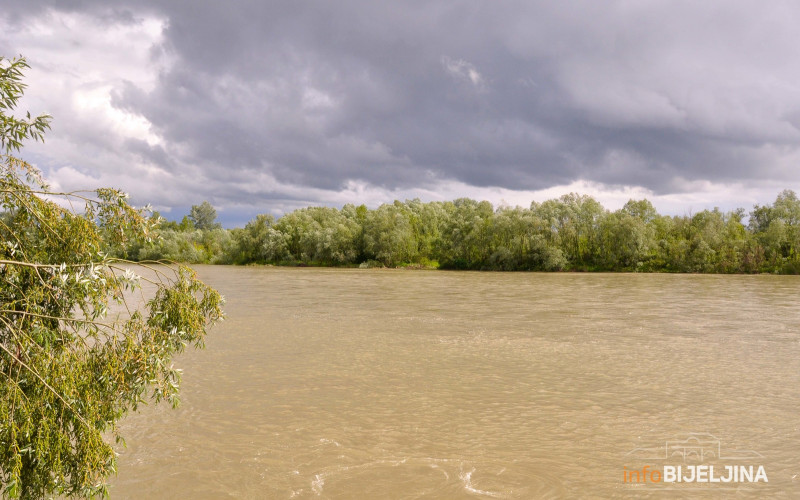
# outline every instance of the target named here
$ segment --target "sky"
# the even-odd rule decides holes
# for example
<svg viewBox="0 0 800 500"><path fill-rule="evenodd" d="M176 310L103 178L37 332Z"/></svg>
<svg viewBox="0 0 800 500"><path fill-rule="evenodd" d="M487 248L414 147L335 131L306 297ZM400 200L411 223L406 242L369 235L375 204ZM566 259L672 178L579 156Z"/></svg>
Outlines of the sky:
<svg viewBox="0 0 800 500"><path fill-rule="evenodd" d="M724 210L770 203L782 189L800 189L800 2L727 0L523 1L483 0L393 1L365 0L89 1L0 0L0 57L26 56L29 64L26 95L16 112L50 113L54 118L44 144L27 144L20 155L41 169L54 189L72 190L114 186L130 193L133 204L151 204L169 219L181 219L193 204L210 201L227 227L241 226L259 212L280 215L304 206L366 203L371 208L396 199L449 200L467 196L500 205L525 206L571 192L591 195L612 210L632 199L649 198L661 212L680 216L716 206Z"/></svg>

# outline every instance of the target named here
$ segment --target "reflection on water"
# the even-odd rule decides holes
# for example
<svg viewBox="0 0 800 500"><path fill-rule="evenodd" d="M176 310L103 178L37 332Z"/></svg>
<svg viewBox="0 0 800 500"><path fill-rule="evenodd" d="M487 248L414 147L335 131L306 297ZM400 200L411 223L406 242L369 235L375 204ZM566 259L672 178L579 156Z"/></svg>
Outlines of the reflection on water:
<svg viewBox="0 0 800 500"><path fill-rule="evenodd" d="M147 408L122 422L128 448L121 451L119 476L112 481L112 498L494 498L661 497L665 485L634 485L623 483L623 467L639 467L628 452L694 432L714 434L729 448L758 450L770 483L696 486L691 495L797 498L800 493L800 427L800 309L796 306L800 282L797 277L604 274L472 273L435 271L198 267L200 277L226 295L228 319L212 331L204 351L187 352L176 361L184 369L183 406L175 412L165 405Z"/></svg>

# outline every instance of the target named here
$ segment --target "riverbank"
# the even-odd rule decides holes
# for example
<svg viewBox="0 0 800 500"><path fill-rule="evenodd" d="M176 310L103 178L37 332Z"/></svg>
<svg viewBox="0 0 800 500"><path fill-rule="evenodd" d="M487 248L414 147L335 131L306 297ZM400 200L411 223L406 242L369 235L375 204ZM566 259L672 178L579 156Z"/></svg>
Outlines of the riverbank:
<svg viewBox="0 0 800 500"><path fill-rule="evenodd" d="M588 273L625 274L676 274L699 275L784 275L788 276L800 274L796 272L769 272L765 271L757 272L699 272L668 270L664 269L658 270L619 270L595 269L586 267L582 268L552 270L546 271L536 269L522 270L476 269L459 269L442 267L437 264L420 264L412 263L389 266L372 261L357 264L335 265L320 263L287 262L271 263L252 263L241 264L219 263L215 264L205 263L183 263L190 266L195 264L216 265L231 265L239 267L268 267L283 268L358 269L433 271L471 271L475 272L548 273L584 274Z"/></svg>
<svg viewBox="0 0 800 500"><path fill-rule="evenodd" d="M170 260L197 263L243 264L260 263L312 266L441 268L454 270L707 273L720 274L800 274L800 200L793 191L780 192L773 205L755 206L748 214L743 208L727 212L716 209L680 216L660 215L648 200L630 200L620 210L610 211L589 196L573 194L525 207L493 207L490 203L461 198L452 202L396 201L374 209L348 204L339 209L330 207L307 207L276 218L261 214L241 228L225 230L212 220L185 218L180 224L161 221L157 228L158 238L152 242L136 242L109 251L131 260Z"/></svg>

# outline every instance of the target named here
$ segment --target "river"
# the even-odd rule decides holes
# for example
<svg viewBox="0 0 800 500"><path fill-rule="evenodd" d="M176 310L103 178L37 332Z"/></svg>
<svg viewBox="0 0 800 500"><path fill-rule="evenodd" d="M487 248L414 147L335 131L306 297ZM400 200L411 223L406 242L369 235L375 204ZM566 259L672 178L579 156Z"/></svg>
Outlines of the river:
<svg viewBox="0 0 800 500"><path fill-rule="evenodd" d="M149 406L120 423L128 447L120 450L119 475L111 480L111 498L405 498L572 498L751 497L798 498L800 490L800 277L638 274L514 273L197 266L199 277L225 295L227 319L211 330L205 350L182 353L175 361L184 370L181 407ZM726 465L762 468L769 482L667 482L651 473L680 465L684 471L711 464L722 477ZM642 470L638 483L629 472Z"/></svg>

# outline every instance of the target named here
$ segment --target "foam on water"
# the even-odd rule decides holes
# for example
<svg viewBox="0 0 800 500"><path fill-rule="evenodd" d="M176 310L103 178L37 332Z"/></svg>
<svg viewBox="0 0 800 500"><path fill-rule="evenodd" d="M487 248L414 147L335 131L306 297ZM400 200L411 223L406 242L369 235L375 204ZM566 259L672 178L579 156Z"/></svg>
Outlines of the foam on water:
<svg viewBox="0 0 800 500"><path fill-rule="evenodd" d="M504 498L500 493L491 492L477 489L473 486L472 481L472 475L475 471L474 467L468 472L463 472L458 475L464 484L464 488L467 492L471 493L494 498Z"/></svg>

